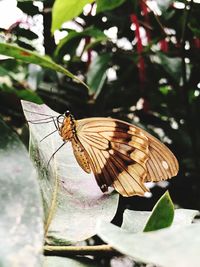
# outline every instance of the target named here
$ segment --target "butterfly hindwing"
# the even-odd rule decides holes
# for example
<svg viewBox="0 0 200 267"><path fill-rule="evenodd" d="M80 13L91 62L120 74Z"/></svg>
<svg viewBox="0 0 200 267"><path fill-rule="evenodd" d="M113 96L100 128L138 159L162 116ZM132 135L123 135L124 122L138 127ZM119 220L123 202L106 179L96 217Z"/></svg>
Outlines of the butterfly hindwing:
<svg viewBox="0 0 200 267"><path fill-rule="evenodd" d="M147 175L145 180L146 182L151 181L158 181L165 180L177 175L178 169L179 169L178 162L176 158L172 152L170 151L168 147L167 147L156 138L148 133L146 131L146 135L149 140L149 159L147 162Z"/></svg>

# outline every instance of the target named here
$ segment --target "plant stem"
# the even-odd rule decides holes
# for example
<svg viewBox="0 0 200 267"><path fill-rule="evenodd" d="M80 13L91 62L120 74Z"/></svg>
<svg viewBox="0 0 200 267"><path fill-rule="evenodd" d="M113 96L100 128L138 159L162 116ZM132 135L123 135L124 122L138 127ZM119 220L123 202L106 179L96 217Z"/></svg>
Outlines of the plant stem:
<svg viewBox="0 0 200 267"><path fill-rule="evenodd" d="M148 6L146 7L150 9L149 10L153 13L155 19L160 27L160 28L162 32L165 37L168 37L168 35L165 30L165 29L160 20L158 17L157 13L156 15L155 13L146 2L147 1L143 0L141 1L145 4L144 5Z"/></svg>
<svg viewBox="0 0 200 267"><path fill-rule="evenodd" d="M86 246L57 246L45 245L44 248L44 253L45 255L56 256L78 255L90 255L95 256L100 254L98 253L103 253L110 256L116 255L120 255L120 253L108 245L104 245Z"/></svg>

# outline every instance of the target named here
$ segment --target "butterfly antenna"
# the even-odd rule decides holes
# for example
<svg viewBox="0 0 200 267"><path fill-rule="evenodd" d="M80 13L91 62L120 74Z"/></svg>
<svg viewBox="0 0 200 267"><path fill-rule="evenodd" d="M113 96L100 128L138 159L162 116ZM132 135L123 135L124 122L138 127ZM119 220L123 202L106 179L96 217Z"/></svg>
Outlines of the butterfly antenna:
<svg viewBox="0 0 200 267"><path fill-rule="evenodd" d="M32 124L42 124L49 123L53 122L53 117L52 120L47 121L47 119L50 119L48 118L46 119L42 119L34 120L28 120L26 121Z"/></svg>
<svg viewBox="0 0 200 267"><path fill-rule="evenodd" d="M49 117L58 117L56 116L50 115L42 113L40 113L28 110L24 109L23 110L23 111L35 114L40 115L46 116Z"/></svg>
<svg viewBox="0 0 200 267"><path fill-rule="evenodd" d="M58 148L51 156L47 164L47 168L49 168L50 161L54 158L55 154L66 144L66 142L62 142L64 143L59 147Z"/></svg>

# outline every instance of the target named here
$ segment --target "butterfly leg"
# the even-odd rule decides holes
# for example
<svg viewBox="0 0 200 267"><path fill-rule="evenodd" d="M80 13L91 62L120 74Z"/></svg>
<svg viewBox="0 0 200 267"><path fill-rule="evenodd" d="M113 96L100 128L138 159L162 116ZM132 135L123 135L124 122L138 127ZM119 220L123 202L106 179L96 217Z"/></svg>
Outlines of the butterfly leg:
<svg viewBox="0 0 200 267"><path fill-rule="evenodd" d="M50 162L54 157L57 152L67 143L65 142L63 142L61 146L56 149L56 150L51 156L47 164L47 169L49 166Z"/></svg>

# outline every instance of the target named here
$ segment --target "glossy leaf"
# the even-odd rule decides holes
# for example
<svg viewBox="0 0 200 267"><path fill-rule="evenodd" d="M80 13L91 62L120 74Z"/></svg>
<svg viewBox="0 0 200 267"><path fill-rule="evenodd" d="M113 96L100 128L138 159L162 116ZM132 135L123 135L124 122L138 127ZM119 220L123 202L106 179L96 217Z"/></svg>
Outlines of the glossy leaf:
<svg viewBox="0 0 200 267"><path fill-rule="evenodd" d="M41 98L34 92L30 90L18 90L20 91L15 91L16 94L19 98L20 99L31 101L38 104L42 104L43 102Z"/></svg>
<svg viewBox="0 0 200 267"><path fill-rule="evenodd" d="M54 32L54 31L60 28L64 22L71 20L76 17L82 12L85 5L94 2L94 0L69 0L71 1L56 0L53 7L52 14L52 26L51 30L53 34Z"/></svg>
<svg viewBox="0 0 200 267"><path fill-rule="evenodd" d="M0 237L1 241L0 246L0 267L14 266L12 267L19 266L23 267L28 266L42 266L43 227L43 215L42 202L35 170L29 158L27 150L14 132L12 132L0 119L0 170L0 182L1 186L0 191L0 207L1 211L0 228Z"/></svg>
<svg viewBox="0 0 200 267"><path fill-rule="evenodd" d="M158 53L157 55L158 57L156 61L157 61L168 75L178 83L180 82L181 76L182 75L181 68L181 58L177 57L173 57L173 58L167 56L162 53Z"/></svg>
<svg viewBox="0 0 200 267"><path fill-rule="evenodd" d="M156 231L148 232L144 233L131 233L118 227L111 224L112 223L101 222L98 226L97 232L101 239L123 254L133 257L136 261L158 265L163 267L167 267L171 266L176 267L186 267L191 266L198 267L200 259L199 249L200 243L200 223L192 224L188 226L178 227L171 227Z"/></svg>
<svg viewBox="0 0 200 267"><path fill-rule="evenodd" d="M109 10L111 10L119 6L125 2L125 0L110 0L112 1L104 0L96 0L97 6L97 13L102 12Z"/></svg>
<svg viewBox="0 0 200 267"><path fill-rule="evenodd" d="M105 54L103 54L96 56L90 65L87 75L87 82L90 88L90 94L93 94L95 99L99 94L103 86L107 76L107 72L106 72L109 67L109 63L111 59L111 54L107 53Z"/></svg>
<svg viewBox="0 0 200 267"><path fill-rule="evenodd" d="M77 163L72 151L71 144L67 144L60 150L56 154L48 169L47 162L59 146L63 143L57 131L53 134L41 142L39 141L48 134L56 130L51 118L50 121L48 115L58 116L58 113L56 113L45 105L38 105L24 101L22 103L27 119L33 123L29 123L31 137L30 144L31 155L36 165L40 179L39 181L43 197L45 211L46 231L48 227L47 239L48 243L64 244L84 240L96 234L95 226L98 219L103 218L107 221L111 221L115 214L118 204L118 194L114 193L107 194L103 194L97 185L94 177L84 172ZM36 113L45 114L40 115ZM36 121L39 120L44 119L41 121Z"/></svg>
<svg viewBox="0 0 200 267"><path fill-rule="evenodd" d="M11 57L13 57L18 60L21 60L26 63L31 63L39 65L43 67L51 69L55 71L60 72L79 82L83 84L87 87L81 80L66 69L63 67L57 64L48 57L46 56L42 56L36 53L26 49L24 49L15 45L3 43L0 43L0 54L5 55Z"/></svg>
<svg viewBox="0 0 200 267"><path fill-rule="evenodd" d="M77 46L73 47L73 46L75 42L79 43L83 37L88 36L93 37L97 40L95 41L102 41L107 39L106 35L100 30L97 28L93 27L89 27L87 28L81 32L74 31L70 31L67 36L62 39L59 43L55 51L55 57L60 60L66 53L72 54L73 55L75 53Z"/></svg>
<svg viewBox="0 0 200 267"><path fill-rule="evenodd" d="M168 191L158 200L158 201L154 207L148 220L145 226L144 231L145 232L152 231L168 227L172 224L174 216L174 207Z"/></svg>

